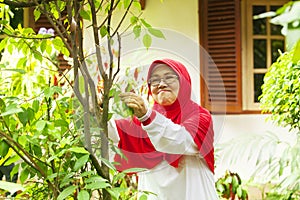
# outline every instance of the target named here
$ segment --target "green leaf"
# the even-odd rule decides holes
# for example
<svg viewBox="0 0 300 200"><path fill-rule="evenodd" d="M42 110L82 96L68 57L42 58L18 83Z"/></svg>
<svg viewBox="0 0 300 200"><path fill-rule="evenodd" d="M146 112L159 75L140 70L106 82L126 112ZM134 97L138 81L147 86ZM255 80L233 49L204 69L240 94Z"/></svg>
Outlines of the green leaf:
<svg viewBox="0 0 300 200"><path fill-rule="evenodd" d="M161 33L163 32L159 30L154 28L148 28L149 33L156 37L165 39L165 37L163 33Z"/></svg>
<svg viewBox="0 0 300 200"><path fill-rule="evenodd" d="M276 14L279 15L285 12L286 12L287 9L290 9L290 5L291 7L293 3L294 2L290 1L288 2L281 7L276 10Z"/></svg>
<svg viewBox="0 0 300 200"><path fill-rule="evenodd" d="M106 188L105 190L110 193L110 194L112 198L112 199L117 200L121 199L120 198L121 193L124 193L126 190L126 188L115 187L113 188ZM134 198L132 197L128 200L133 200Z"/></svg>
<svg viewBox="0 0 300 200"><path fill-rule="evenodd" d="M108 121L112 118L113 114L114 113L108 113L108 120L106 121Z"/></svg>
<svg viewBox="0 0 300 200"><path fill-rule="evenodd" d="M108 33L107 28L106 26L102 26L100 29L100 33L101 37L105 37L107 34Z"/></svg>
<svg viewBox="0 0 300 200"><path fill-rule="evenodd" d="M129 7L130 3L131 0L125 0L123 1L124 7L124 9L127 9Z"/></svg>
<svg viewBox="0 0 300 200"><path fill-rule="evenodd" d="M64 47L64 44L62 40L58 37L56 37L56 38L52 40L52 42L54 46L55 49L59 51L61 51L62 47Z"/></svg>
<svg viewBox="0 0 300 200"><path fill-rule="evenodd" d="M77 190L77 186L71 185L73 186L70 186L63 190L59 195L57 199L58 200L64 200L72 194L75 190L76 188Z"/></svg>
<svg viewBox="0 0 300 200"><path fill-rule="evenodd" d="M4 69L4 71L12 71L12 72L16 72L21 74L25 74L27 72L24 70L23 69ZM23 68L26 64L24 65L24 63L21 64L24 65ZM18 64L17 65L18 65ZM18 66L17 66L18 67Z"/></svg>
<svg viewBox="0 0 300 200"><path fill-rule="evenodd" d="M152 39L150 35L146 33L143 38L143 42L144 46L148 49L151 45L152 43Z"/></svg>
<svg viewBox="0 0 300 200"><path fill-rule="evenodd" d="M35 31L31 28L23 28L23 35L27 35L32 34L30 35L35 34ZM22 28L22 27L21 26L21 28Z"/></svg>
<svg viewBox="0 0 300 200"><path fill-rule="evenodd" d="M13 194L18 191L24 191L25 189L22 185L15 183L4 181L0 181L0 188L11 193L12 194Z"/></svg>
<svg viewBox="0 0 300 200"><path fill-rule="evenodd" d="M45 127L47 123L46 121L42 120L41 120L36 123L36 127L37 131L41 132L41 130L42 132Z"/></svg>
<svg viewBox="0 0 300 200"><path fill-rule="evenodd" d="M85 190L81 190L78 194L78 200L86 200L90 199L90 197L89 193Z"/></svg>
<svg viewBox="0 0 300 200"><path fill-rule="evenodd" d="M241 197L242 195L242 187L240 185L237 189L236 193L238 197Z"/></svg>
<svg viewBox="0 0 300 200"><path fill-rule="evenodd" d="M21 68L25 67L27 62L27 58L25 57L23 57L19 59L17 64L17 68Z"/></svg>
<svg viewBox="0 0 300 200"><path fill-rule="evenodd" d="M40 45L41 52L44 52L46 49L48 45L47 44L47 40L42 40L41 44Z"/></svg>
<svg viewBox="0 0 300 200"><path fill-rule="evenodd" d="M248 195L247 191L243 189L242 192L242 198L241 196L242 200L247 200L248 199Z"/></svg>
<svg viewBox="0 0 300 200"><path fill-rule="evenodd" d="M53 50L52 45L47 45L45 50L47 54L51 55L50 54L52 53L52 48Z"/></svg>
<svg viewBox="0 0 300 200"><path fill-rule="evenodd" d="M148 169L145 168L130 168L125 170L121 173L135 173L142 172Z"/></svg>
<svg viewBox="0 0 300 200"><path fill-rule="evenodd" d="M130 19L131 24L134 25L138 22L138 17L134 16L133 15Z"/></svg>
<svg viewBox="0 0 300 200"><path fill-rule="evenodd" d="M101 157L99 159L108 167L113 170L116 170L114 165L108 160Z"/></svg>
<svg viewBox="0 0 300 200"><path fill-rule="evenodd" d="M0 143L0 155L1 157L5 157L7 155L9 148L9 146L6 141L1 140Z"/></svg>
<svg viewBox="0 0 300 200"><path fill-rule="evenodd" d="M32 104L32 109L33 107L34 112L38 112L39 108L39 106L40 102L38 100L34 100Z"/></svg>
<svg viewBox="0 0 300 200"><path fill-rule="evenodd" d="M11 177L14 176L14 175L19 173L19 170L20 164L16 164L13 168L11 172L10 173Z"/></svg>
<svg viewBox="0 0 300 200"><path fill-rule="evenodd" d="M9 37L2 39L0 43L0 51L2 51L5 47L6 49L7 43L7 38Z"/></svg>
<svg viewBox="0 0 300 200"><path fill-rule="evenodd" d="M24 183L28 178L29 172L26 167L25 169L21 170L20 179L21 183Z"/></svg>
<svg viewBox="0 0 300 200"><path fill-rule="evenodd" d="M81 17L86 20L90 20L91 19L91 15L90 12L86 11L88 10L81 9L80 14Z"/></svg>
<svg viewBox="0 0 300 200"><path fill-rule="evenodd" d="M147 195L143 194L139 197L139 200L147 200L148 199Z"/></svg>
<svg viewBox="0 0 300 200"><path fill-rule="evenodd" d="M238 177L234 176L232 178L232 190L235 194L238 187L239 187L237 178Z"/></svg>
<svg viewBox="0 0 300 200"><path fill-rule="evenodd" d="M25 146L27 142L27 136L26 135L22 135L18 137L18 143L23 146Z"/></svg>
<svg viewBox="0 0 300 200"><path fill-rule="evenodd" d="M9 158L5 163L4 165L6 166L11 165L11 164L16 162L20 160L20 157L17 155L16 155L9 157Z"/></svg>
<svg viewBox="0 0 300 200"><path fill-rule="evenodd" d="M24 109L14 107L12 108L7 109L5 112L4 112L0 114L0 116L4 117L5 116L16 114L24 111L22 110Z"/></svg>
<svg viewBox="0 0 300 200"><path fill-rule="evenodd" d="M46 98L52 98L55 93L56 93L62 94L62 88L57 86L51 86L53 87L49 87L44 90L44 94Z"/></svg>
<svg viewBox="0 0 300 200"><path fill-rule="evenodd" d="M133 7L137 9L138 12L141 12L142 8L140 2L141 1L134 1L133 3Z"/></svg>
<svg viewBox="0 0 300 200"><path fill-rule="evenodd" d="M218 181L216 184L216 188L218 192L222 193L226 190L225 189L222 183Z"/></svg>
<svg viewBox="0 0 300 200"><path fill-rule="evenodd" d="M64 187L70 183L70 182L74 180L74 178L73 178L75 174L76 173L72 172L70 173L69 173L62 179L60 183L60 187Z"/></svg>
<svg viewBox="0 0 300 200"><path fill-rule="evenodd" d="M12 28L6 28L6 27L3 29L1 30L8 35L12 35L13 33L13 32Z"/></svg>
<svg viewBox="0 0 300 200"><path fill-rule="evenodd" d="M88 189L94 190L106 188L110 187L112 186L108 183L103 181L99 182L101 181L96 181L98 182L94 182L86 185L85 188Z"/></svg>
<svg viewBox="0 0 300 200"><path fill-rule="evenodd" d="M82 177L88 176L95 175L95 172L93 171L86 171L82 173L79 175Z"/></svg>
<svg viewBox="0 0 300 200"><path fill-rule="evenodd" d="M86 164L89 158L89 157L88 153L87 155L85 155L81 157L75 162L73 170L76 171L78 170Z"/></svg>
<svg viewBox="0 0 300 200"><path fill-rule="evenodd" d="M43 58L40 52L36 51L33 53L35 59L39 60L41 63Z"/></svg>
<svg viewBox="0 0 300 200"><path fill-rule="evenodd" d="M140 37L141 31L141 26L140 25L136 25L133 29L133 34L134 32L135 38L136 38Z"/></svg>
<svg viewBox="0 0 300 200"><path fill-rule="evenodd" d="M141 19L142 24L147 28L151 28L152 26L149 24L143 19Z"/></svg>
<svg viewBox="0 0 300 200"><path fill-rule="evenodd" d="M41 14L39 10L37 9L35 9L34 12L34 20L36 21L40 18Z"/></svg>
<svg viewBox="0 0 300 200"><path fill-rule="evenodd" d="M121 172L122 173L117 173L117 174L113 176L112 184L116 184L117 183L121 180L126 176L126 174Z"/></svg>
<svg viewBox="0 0 300 200"><path fill-rule="evenodd" d="M68 127L69 125L69 124L66 120L60 119L58 119L54 121L55 128L56 127Z"/></svg>
<svg viewBox="0 0 300 200"><path fill-rule="evenodd" d="M299 40L296 45L295 48L292 60L293 64L298 64L298 63L300 59L300 40Z"/></svg>
<svg viewBox="0 0 300 200"><path fill-rule="evenodd" d="M26 109L24 109L24 112L17 113L19 114L17 115L20 121L23 125L24 127L28 121L28 113Z"/></svg>
<svg viewBox="0 0 300 200"><path fill-rule="evenodd" d="M5 110L5 103L1 97L0 100L0 111Z"/></svg>
<svg viewBox="0 0 300 200"><path fill-rule="evenodd" d="M63 55L68 57L70 54L69 50L65 47L63 46L60 51L61 51L61 52Z"/></svg>
<svg viewBox="0 0 300 200"><path fill-rule="evenodd" d="M86 148L80 147L73 147L69 149L69 151L77 153L88 154L90 153L86 150L84 149Z"/></svg>
<svg viewBox="0 0 300 200"><path fill-rule="evenodd" d="M10 44L9 45L8 44L6 48L10 54L12 54L14 49L14 45ZM9 32L8 34L10 34Z"/></svg>
<svg viewBox="0 0 300 200"><path fill-rule="evenodd" d="M86 183L101 182L106 182L108 181L104 178L100 176L93 176L85 180Z"/></svg>

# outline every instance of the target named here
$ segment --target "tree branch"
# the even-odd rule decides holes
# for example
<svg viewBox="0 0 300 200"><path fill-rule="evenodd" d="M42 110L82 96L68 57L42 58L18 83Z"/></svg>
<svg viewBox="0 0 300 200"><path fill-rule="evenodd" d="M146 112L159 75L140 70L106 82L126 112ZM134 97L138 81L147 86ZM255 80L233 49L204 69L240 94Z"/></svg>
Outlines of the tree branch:
<svg viewBox="0 0 300 200"><path fill-rule="evenodd" d="M118 43L119 47L118 52L119 50L118 58L118 62L117 69L113 76L112 81L112 83L115 79L117 75L120 71L120 62L121 48L121 38L119 34L117 32L118 39Z"/></svg>
<svg viewBox="0 0 300 200"><path fill-rule="evenodd" d="M10 6L17 8L23 8L34 7L38 5L39 4L35 1L26 1L28 2L21 1L5 0L3 0L3 3Z"/></svg>
<svg viewBox="0 0 300 200"><path fill-rule="evenodd" d="M16 142L13 138L1 131L0 130L0 135L6 139L7 140L7 144L24 160L27 164L38 171L47 181L49 185L52 189L53 192L56 192L57 190L53 184L48 180L47 179L47 175L44 171L44 170L40 168L38 164L34 161L32 157L20 144ZM25 155L22 155L21 152L22 152Z"/></svg>
<svg viewBox="0 0 300 200"><path fill-rule="evenodd" d="M129 5L126 10L123 16L115 30L113 34L112 35L113 38L114 36L117 32L121 26L127 15L132 4L134 0L131 0Z"/></svg>
<svg viewBox="0 0 300 200"><path fill-rule="evenodd" d="M100 48L100 40L98 30L99 30L97 26L97 18L94 1L92 0L88 0L91 8L92 18L92 22L93 32L95 44L96 56L99 70L100 70L101 77L102 77L105 82L107 79L106 73L105 72L103 68L102 59Z"/></svg>

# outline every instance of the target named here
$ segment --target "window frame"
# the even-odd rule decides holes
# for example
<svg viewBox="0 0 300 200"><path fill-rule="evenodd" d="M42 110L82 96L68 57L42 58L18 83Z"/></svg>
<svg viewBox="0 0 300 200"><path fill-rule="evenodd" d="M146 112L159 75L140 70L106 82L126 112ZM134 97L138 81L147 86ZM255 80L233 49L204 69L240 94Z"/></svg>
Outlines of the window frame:
<svg viewBox="0 0 300 200"><path fill-rule="evenodd" d="M268 69L272 63L271 47L270 42L273 39L279 39L285 41L284 36L280 36L270 35L270 28L271 24L269 23L269 19L267 19L267 36L263 36L262 38L267 40L267 56L266 61L267 69L254 69L253 65L253 40L262 37L252 34L253 27L252 20L253 20L252 7L253 5L271 6L281 6L288 2L287 0L244 0L241 5L242 27L241 25L242 31L242 65L242 110L245 111L255 111L259 112L261 111L259 102L254 102L254 73L266 73Z"/></svg>

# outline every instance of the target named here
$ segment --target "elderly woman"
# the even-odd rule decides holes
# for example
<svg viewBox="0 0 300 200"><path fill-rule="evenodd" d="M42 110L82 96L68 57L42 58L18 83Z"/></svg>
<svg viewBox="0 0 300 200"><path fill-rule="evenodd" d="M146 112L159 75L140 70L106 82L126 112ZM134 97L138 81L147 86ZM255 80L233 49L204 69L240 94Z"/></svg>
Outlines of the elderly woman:
<svg viewBox="0 0 300 200"><path fill-rule="evenodd" d="M123 93L120 95L121 99L128 107L132 108L135 116L133 119L121 119L115 121L118 145L126 157L126 160L119 155L116 155L115 160L121 164L116 167L120 170L136 167L147 168L148 170L138 173L138 189L142 191L149 191L154 194L147 199L168 200L214 200L218 199L215 188L214 175L214 151L213 144L214 136L212 120L210 113L206 110L191 100L191 79L184 65L176 61L169 59L155 60L150 66L147 77L149 93L154 99L154 104L153 108L148 108L144 102L143 98L133 93Z"/></svg>

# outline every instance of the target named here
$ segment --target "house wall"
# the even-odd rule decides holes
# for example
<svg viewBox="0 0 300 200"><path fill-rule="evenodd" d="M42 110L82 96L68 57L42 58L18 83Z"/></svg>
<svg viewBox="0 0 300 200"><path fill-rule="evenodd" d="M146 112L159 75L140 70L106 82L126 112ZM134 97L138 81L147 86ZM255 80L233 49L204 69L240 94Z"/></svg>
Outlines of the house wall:
<svg viewBox="0 0 300 200"><path fill-rule="evenodd" d="M151 25L160 28L169 29L177 31L185 35L193 40L198 41L198 28L199 30L198 21L198 0L188 0L184 1L180 0L163 0L162 2L159 0L146 0L146 4L143 16L147 19Z"/></svg>
<svg viewBox="0 0 300 200"><path fill-rule="evenodd" d="M193 94L193 98L196 102L200 103L200 87L199 48L200 50L199 41L198 4L198 0L163 0L163 3L159 0L146 0L146 5L142 15L153 27L158 28L164 32L166 39L158 39L154 37L152 47L147 50L143 47L141 39L134 39L133 34L129 32L123 35L122 44L122 64L125 66L142 67L146 68L155 59L167 57L176 59L182 62L187 66L192 78ZM213 115L216 137L216 145L230 141L235 138L252 134L265 133L269 131L277 133L282 136L287 135L288 129L277 127L270 122L265 121L267 115L255 114L244 115ZM239 173L243 179L248 179L253 169L243 165L238 166L231 169ZM224 163L220 163L216 168L216 177L223 175L225 170L231 168L227 163L225 158ZM293 141L293 137L287 137L287 141ZM89 40L86 44L87 48L91 44ZM89 32L86 32L87 38L89 38Z"/></svg>

